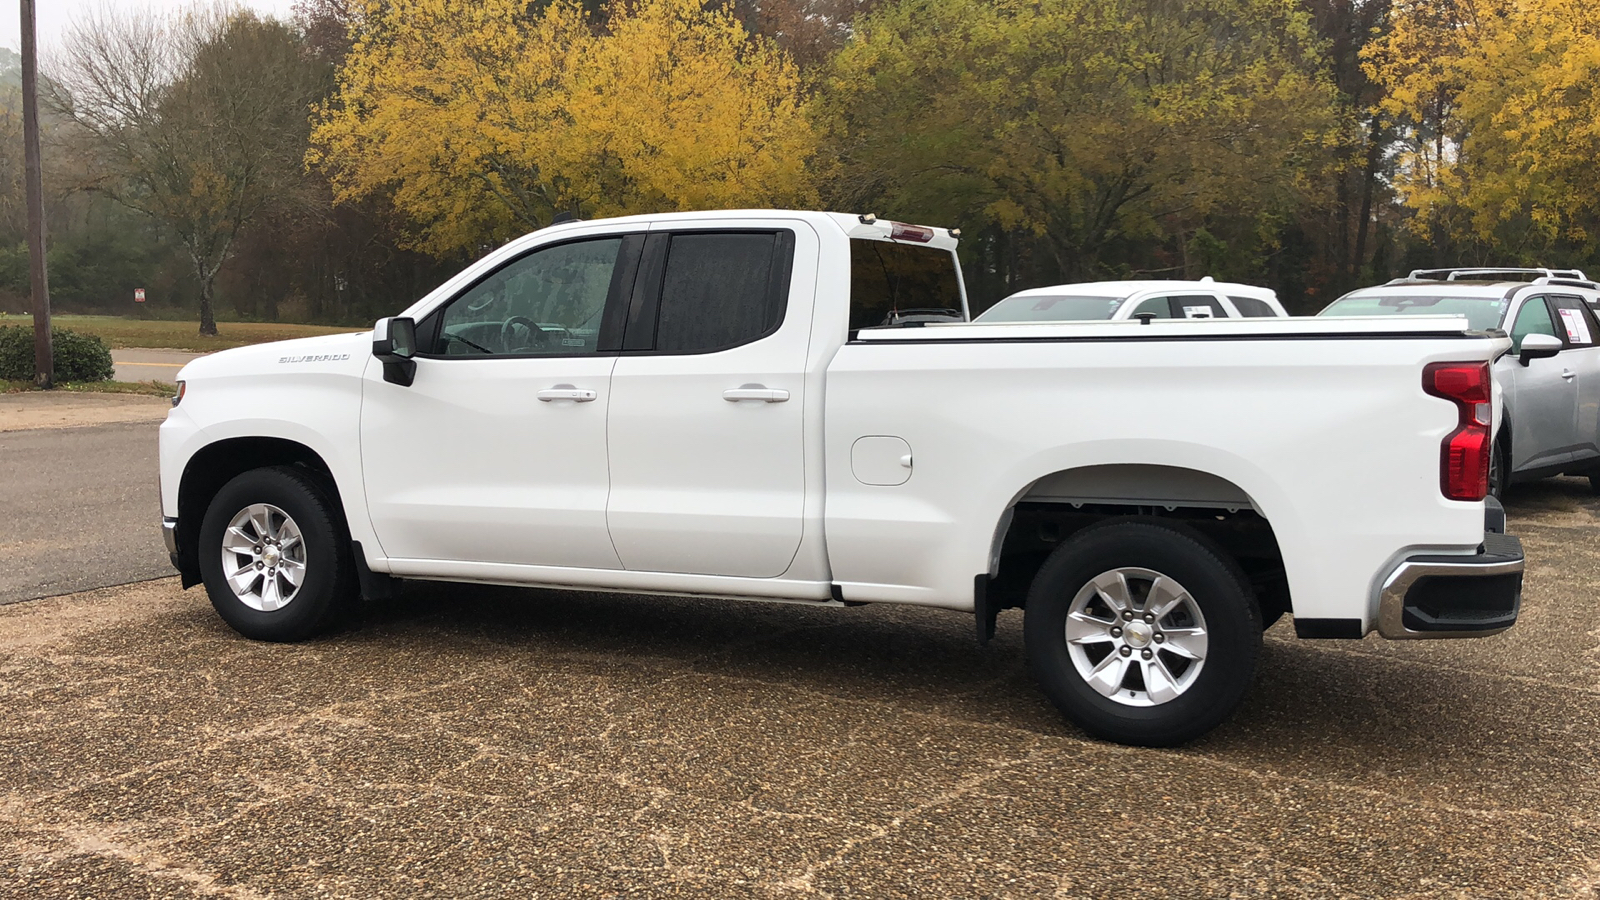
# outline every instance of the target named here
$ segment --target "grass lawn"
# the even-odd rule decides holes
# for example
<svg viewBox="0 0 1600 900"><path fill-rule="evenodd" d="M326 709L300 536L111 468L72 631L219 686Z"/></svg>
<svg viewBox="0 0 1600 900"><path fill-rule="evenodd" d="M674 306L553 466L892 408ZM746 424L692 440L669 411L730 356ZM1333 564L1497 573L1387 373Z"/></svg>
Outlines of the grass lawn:
<svg viewBox="0 0 1600 900"><path fill-rule="evenodd" d="M169 397L177 393L175 384L158 381L130 382L108 381L100 382L68 382L56 384L55 390L66 392L85 393L114 393ZM7 381L0 381L0 393L28 392L36 389L31 381Z"/></svg>
<svg viewBox="0 0 1600 900"><path fill-rule="evenodd" d="M360 328L276 323L252 323L218 322L218 336L199 336L197 321L148 320L106 316L52 315L52 326L81 333L97 335L112 349L131 348L173 349L194 352L205 352L286 339L360 331ZM15 325L32 328L32 316L2 316L0 326Z"/></svg>

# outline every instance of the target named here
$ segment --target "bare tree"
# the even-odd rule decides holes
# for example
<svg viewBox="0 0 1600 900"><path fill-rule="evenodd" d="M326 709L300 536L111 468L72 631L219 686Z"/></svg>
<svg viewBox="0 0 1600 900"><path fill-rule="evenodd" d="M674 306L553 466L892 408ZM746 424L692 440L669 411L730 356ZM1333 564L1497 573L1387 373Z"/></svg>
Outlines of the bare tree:
<svg viewBox="0 0 1600 900"><path fill-rule="evenodd" d="M121 13L103 7L69 28L54 73L53 105L77 126L84 164L81 185L158 220L173 231L192 263L200 294L200 334L216 334L213 300L217 274L230 255L239 233L268 206L303 185L301 156L307 139L309 107L318 89L317 77L304 60L302 40L286 25L219 3L165 16Z"/></svg>

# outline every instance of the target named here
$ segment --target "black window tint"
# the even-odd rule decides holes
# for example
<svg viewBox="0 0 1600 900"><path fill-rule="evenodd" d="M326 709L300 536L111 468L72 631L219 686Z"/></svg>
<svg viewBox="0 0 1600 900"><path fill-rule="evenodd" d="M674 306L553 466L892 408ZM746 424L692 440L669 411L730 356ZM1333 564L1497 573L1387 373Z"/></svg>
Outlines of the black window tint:
<svg viewBox="0 0 1600 900"><path fill-rule="evenodd" d="M850 330L895 324L906 319L929 321L956 321L964 318L959 278L953 252L936 248L878 240L856 239L850 241L851 259ZM913 311L920 315L908 316Z"/></svg>
<svg viewBox="0 0 1600 900"><path fill-rule="evenodd" d="M747 343L774 331L782 321L787 298L787 254L780 256L781 235L770 233L713 233L673 235L668 250L660 296L655 350L676 353L706 352Z"/></svg>
<svg viewBox="0 0 1600 900"><path fill-rule="evenodd" d="M1230 299L1243 317L1275 317L1276 313L1270 305L1264 301L1252 297L1230 296Z"/></svg>

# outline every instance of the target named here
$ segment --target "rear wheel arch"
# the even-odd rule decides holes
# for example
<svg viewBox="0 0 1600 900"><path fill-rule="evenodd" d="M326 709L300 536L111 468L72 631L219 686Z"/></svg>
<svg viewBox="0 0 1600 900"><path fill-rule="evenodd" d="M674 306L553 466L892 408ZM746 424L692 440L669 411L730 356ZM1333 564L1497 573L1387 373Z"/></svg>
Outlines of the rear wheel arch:
<svg viewBox="0 0 1600 900"><path fill-rule="evenodd" d="M992 616L998 609L1022 607L1035 574L1053 549L1080 531L1115 520L1165 523L1192 531L1214 544L1247 572L1266 625L1293 609L1281 552L1271 521L1260 511L1251 494L1232 480L1196 469L1154 464L1111 464L1064 469L1040 477L1019 492L997 521L991 541L984 613Z"/></svg>

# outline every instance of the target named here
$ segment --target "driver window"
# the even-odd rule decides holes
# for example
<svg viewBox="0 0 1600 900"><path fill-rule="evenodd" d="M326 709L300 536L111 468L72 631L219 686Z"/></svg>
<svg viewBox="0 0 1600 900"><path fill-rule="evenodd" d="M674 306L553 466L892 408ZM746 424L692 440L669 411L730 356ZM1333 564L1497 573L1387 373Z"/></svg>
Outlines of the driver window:
<svg viewBox="0 0 1600 900"><path fill-rule="evenodd" d="M1558 337L1547 305L1543 297L1537 297L1524 302L1517 315L1511 334L1513 344L1512 353L1519 352L1523 338L1530 334L1544 334Z"/></svg>
<svg viewBox="0 0 1600 900"><path fill-rule="evenodd" d="M434 352L452 356L495 355L574 355L596 353L603 314L622 240L618 237L563 244L535 251L500 268L452 301L444 311Z"/></svg>

